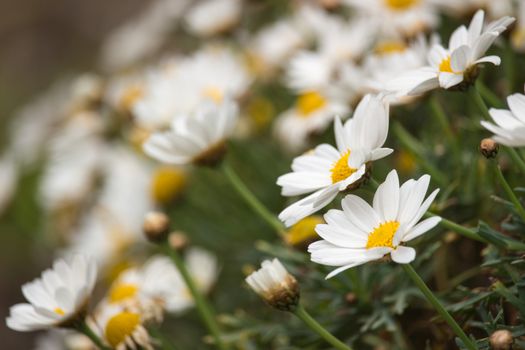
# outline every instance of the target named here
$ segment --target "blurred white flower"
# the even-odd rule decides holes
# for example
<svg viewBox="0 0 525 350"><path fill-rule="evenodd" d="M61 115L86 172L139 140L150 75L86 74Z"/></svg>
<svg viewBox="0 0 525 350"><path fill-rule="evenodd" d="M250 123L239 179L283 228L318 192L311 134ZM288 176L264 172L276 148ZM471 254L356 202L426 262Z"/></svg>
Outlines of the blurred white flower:
<svg viewBox="0 0 525 350"><path fill-rule="evenodd" d="M97 348L88 337L78 332L65 329L52 329L37 338L33 350L97 350Z"/></svg>
<svg viewBox="0 0 525 350"><path fill-rule="evenodd" d="M22 292L29 303L23 303L12 306L10 310L10 315L6 320L7 326L13 330L22 331L29 331L45 329L56 327L66 327L78 317L82 317L96 282L97 270L95 262L83 255L76 254L66 262L62 259L55 261L52 269L48 269L43 272L41 277L22 286Z"/></svg>
<svg viewBox="0 0 525 350"><path fill-rule="evenodd" d="M220 104L210 103L204 103L192 114L175 117L171 126L171 130L152 134L143 147L146 154L162 162L172 164L205 164L214 162L223 154L225 139L232 135L238 119L238 108L235 102L227 99Z"/></svg>
<svg viewBox="0 0 525 350"><path fill-rule="evenodd" d="M458 85L463 82L472 83L477 75L478 64L486 62L499 65L502 60L497 56L483 56L502 32L515 20L511 17L504 17L484 26L484 12L481 10L476 13L471 22L468 29L464 26L457 28L450 37L448 50L439 44L432 46L428 55L428 65L419 69L408 72L386 83L386 88L391 91L396 91L401 95L417 95L439 87L447 89Z"/></svg>
<svg viewBox="0 0 525 350"><path fill-rule="evenodd" d="M521 147L525 146L525 95L517 93L507 97L507 103L510 109L511 110L490 108L489 112L495 124L485 121L481 121L481 123L485 128L494 133L493 139L497 142L510 147Z"/></svg>
<svg viewBox="0 0 525 350"><path fill-rule="evenodd" d="M388 104L378 96L366 95L356 108L353 118L349 119L343 126L339 118L336 118L334 128L337 148L327 144L318 145L314 150L294 159L292 166L293 172L280 176L277 181L278 185L282 187L282 196L296 196L314 192L289 206L280 213L279 217L287 226L291 226L303 218L321 209L330 203L337 195L339 191L344 191L364 177L370 162L385 157L394 150L382 147L387 138L389 123L389 115Z"/></svg>
<svg viewBox="0 0 525 350"><path fill-rule="evenodd" d="M117 350L121 350L142 348L146 350L153 350L153 348L150 337L143 323L145 321L139 311L131 309L127 309L120 305L103 304L97 310L94 317L94 322L97 326L93 328L98 331L100 338L113 349Z"/></svg>
<svg viewBox="0 0 525 350"><path fill-rule="evenodd" d="M405 246L404 243L416 238L430 230L440 222L441 217L431 217L418 223L430 206L440 189L435 190L424 201L431 176L425 175L417 180L410 179L400 187L397 172L393 169L388 175L384 183L379 186L375 193L372 206L356 195L347 195L341 202L343 210L330 210L324 217L327 224L316 225L316 232L324 239L311 244L308 249L311 254L311 260L317 263L330 266L341 266L327 275L327 279L345 270L370 261L379 259L389 253L393 261L403 264L411 262L415 257L416 253L413 248Z"/></svg>
<svg viewBox="0 0 525 350"><path fill-rule="evenodd" d="M435 28L438 23L438 13L431 0L369 0L365 1L357 0L345 0L346 4L359 10L358 15L370 21L376 23L382 35L389 38L412 37L429 29Z"/></svg>
<svg viewBox="0 0 525 350"><path fill-rule="evenodd" d="M204 0L196 3L196 5L189 9L184 18L187 26L190 32L199 36L206 37L226 32L238 23L240 19L242 7L242 0Z"/></svg>
<svg viewBox="0 0 525 350"><path fill-rule="evenodd" d="M77 204L89 194L93 188L96 176L101 166L106 145L101 139L102 122L100 114L90 112L80 112L75 115L64 125L57 132L50 141L49 148L49 162L45 169L40 188L40 199L44 208L51 211L71 205Z"/></svg>
<svg viewBox="0 0 525 350"><path fill-rule="evenodd" d="M184 58L178 57L163 64L147 76L144 88L143 96L134 106L133 111L140 126L150 129L159 129L167 127L177 115L194 113L195 109L205 101L211 101L219 103L227 96L237 99L245 94L252 80L242 60L229 48L218 46L203 48L193 55Z"/></svg>
<svg viewBox="0 0 525 350"><path fill-rule="evenodd" d="M314 91L309 91L298 96L296 103L292 108L283 112L277 119L275 125L275 134L288 151L295 152L303 150L308 144L308 137L316 133L320 133L325 130L337 115L344 115L349 112L349 108L346 102L323 93Z"/></svg>
<svg viewBox="0 0 525 350"><path fill-rule="evenodd" d="M525 1L520 1L518 6L517 17L517 22L515 27L512 32L511 37L511 42L515 50L521 52L525 52Z"/></svg>
<svg viewBox="0 0 525 350"><path fill-rule="evenodd" d="M513 0L500 0L496 1L490 0L463 0L459 1L455 0L431 0L437 7L442 9L448 15L458 17L469 16L474 13L479 9L483 9L486 11L488 19L494 19L513 14Z"/></svg>

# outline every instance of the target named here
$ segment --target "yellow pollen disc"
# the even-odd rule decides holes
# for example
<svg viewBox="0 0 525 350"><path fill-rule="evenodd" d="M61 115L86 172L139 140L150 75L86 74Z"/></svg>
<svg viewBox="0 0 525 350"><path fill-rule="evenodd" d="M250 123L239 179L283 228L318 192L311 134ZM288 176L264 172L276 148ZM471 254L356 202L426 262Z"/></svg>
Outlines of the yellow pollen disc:
<svg viewBox="0 0 525 350"><path fill-rule="evenodd" d="M120 344L124 342L126 338L132 335L136 328L140 323L140 317L138 314L127 312L122 312L112 317L107 323L105 329L105 337L109 344L114 348L115 348Z"/></svg>
<svg viewBox="0 0 525 350"><path fill-rule="evenodd" d="M291 227L288 231L286 236L286 240L289 244L293 245L318 237L315 231L315 227L319 224L325 223L321 216L311 216L301 220Z"/></svg>
<svg viewBox="0 0 525 350"><path fill-rule="evenodd" d="M332 183L336 183L340 181L344 180L353 174L357 169L348 166L348 159L350 155L350 149L342 154L340 159L335 163L331 169L331 175Z"/></svg>
<svg viewBox="0 0 525 350"><path fill-rule="evenodd" d="M65 311L61 308L60 307L56 307L53 311L59 315L63 316L65 315Z"/></svg>
<svg viewBox="0 0 525 350"><path fill-rule="evenodd" d="M137 286L133 284L129 284L123 283L122 284L118 284L112 287L109 293L109 298L110 302L115 303L120 302L129 298L131 298L135 296L138 290Z"/></svg>
<svg viewBox="0 0 525 350"><path fill-rule="evenodd" d="M119 104L119 107L123 110L127 111L131 110L134 104L143 96L144 92L143 88L138 85L134 85L136 86L131 86L127 89L126 89L121 97Z"/></svg>
<svg viewBox="0 0 525 350"><path fill-rule="evenodd" d="M223 91L216 87L212 86L205 88L202 92L204 96L209 98L215 102L218 103L222 102L222 101L224 97Z"/></svg>
<svg viewBox="0 0 525 350"><path fill-rule="evenodd" d="M296 107L301 115L301 116L306 117L325 106L327 102L325 98L320 94L314 91L310 91L312 92L307 92L299 96L296 103Z"/></svg>
<svg viewBox="0 0 525 350"><path fill-rule="evenodd" d="M419 0L385 0L386 5L390 8L394 10L405 10L413 6L419 2Z"/></svg>
<svg viewBox="0 0 525 350"><path fill-rule="evenodd" d="M162 166L155 171L151 184L151 195L155 202L161 204L168 204L179 195L180 195L186 184L186 176L184 172L176 167Z"/></svg>
<svg viewBox="0 0 525 350"><path fill-rule="evenodd" d="M442 60L439 66L439 70L442 72L447 72L452 73L453 71L451 67L450 60L450 56L445 59Z"/></svg>
<svg viewBox="0 0 525 350"><path fill-rule="evenodd" d="M396 232L400 225L399 221L389 221L381 224L377 227L369 234L366 249L377 247L388 247L393 248L393 238Z"/></svg>
<svg viewBox="0 0 525 350"><path fill-rule="evenodd" d="M392 41L388 41L390 42L383 42L378 44L375 49L375 52L381 55L385 55L402 52L406 50L406 45L402 42Z"/></svg>

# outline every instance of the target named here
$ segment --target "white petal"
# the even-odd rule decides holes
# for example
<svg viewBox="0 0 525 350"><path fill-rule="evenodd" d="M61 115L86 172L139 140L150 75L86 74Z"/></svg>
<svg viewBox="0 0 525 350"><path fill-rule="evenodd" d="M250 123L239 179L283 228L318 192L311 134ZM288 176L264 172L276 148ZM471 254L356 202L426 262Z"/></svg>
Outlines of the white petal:
<svg viewBox="0 0 525 350"><path fill-rule="evenodd" d="M435 216L424 220L422 221L411 229L408 233L405 233L404 237L400 240L403 242L407 242L416 238L425 233L433 228L441 221L441 217L439 217Z"/></svg>
<svg viewBox="0 0 525 350"><path fill-rule="evenodd" d="M450 66L453 72L458 73L460 73L464 71L467 67L470 55L470 49L468 46L464 45L457 48L457 49L452 52L450 60Z"/></svg>
<svg viewBox="0 0 525 350"><path fill-rule="evenodd" d="M462 82L463 80L463 74L457 74L446 72L441 72L439 75L439 84L442 88L447 89L456 85Z"/></svg>
<svg viewBox="0 0 525 350"><path fill-rule="evenodd" d="M388 221L392 221L397 218L399 202L399 179L396 171L392 170L387 176L386 180L377 189L373 199L373 208L379 215L381 222Z"/></svg>
<svg viewBox="0 0 525 350"><path fill-rule="evenodd" d="M351 222L355 225L361 230L365 232L372 232L374 228L378 226L380 222L379 216L377 214L369 204L359 197L355 195L347 195L342 201L342 206L343 210L348 217Z"/></svg>
<svg viewBox="0 0 525 350"><path fill-rule="evenodd" d="M414 260L416 255L415 249L411 247L402 246L398 246L397 248L390 253L393 261L397 263L403 264L407 264Z"/></svg>

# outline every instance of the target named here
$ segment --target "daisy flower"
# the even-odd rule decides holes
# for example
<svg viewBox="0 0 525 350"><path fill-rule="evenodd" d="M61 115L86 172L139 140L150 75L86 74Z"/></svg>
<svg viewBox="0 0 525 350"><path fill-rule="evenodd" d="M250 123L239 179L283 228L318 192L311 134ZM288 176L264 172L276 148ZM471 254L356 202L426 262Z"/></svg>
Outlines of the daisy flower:
<svg viewBox="0 0 525 350"><path fill-rule="evenodd" d="M280 176L277 181L278 185L282 187L282 196L295 196L314 192L308 196L294 203L280 213L279 218L289 227L303 218L321 209L332 201L336 197L337 193L356 186L359 180L363 179L370 162L384 157L390 154L393 150L388 148L382 148L387 136L389 123L389 115L388 104L378 96L366 95L356 108L353 118L350 119L343 125L338 117L335 121L335 135L337 148L327 144L321 144L312 151L294 159L292 166L293 172Z"/></svg>
<svg viewBox="0 0 525 350"><path fill-rule="evenodd" d="M478 74L478 65L482 63L491 63L498 66L502 60L497 56L483 56L500 34L504 32L515 18L505 16L485 26L483 25L484 19L484 12L480 9L474 16L468 28L461 26L454 31L450 38L448 49L439 44L433 45L428 55L428 65L395 78L386 84L386 88L391 91L398 91L402 94L417 95L439 87L447 89L462 84L468 86L474 81Z"/></svg>
<svg viewBox="0 0 525 350"><path fill-rule="evenodd" d="M489 113L495 123L495 124L485 121L481 121L481 124L488 130L494 133L493 139L499 143L511 147L520 147L525 146L525 95L517 93L507 97L507 103L510 109L511 110L490 108Z"/></svg>
<svg viewBox="0 0 525 350"><path fill-rule="evenodd" d="M283 112L277 119L275 125L275 133L286 149L292 152L296 152L304 149L307 145L309 136L324 131L333 120L335 115L343 115L349 112L349 107L342 99L323 92L309 91L299 95L294 106L290 109Z"/></svg>
<svg viewBox="0 0 525 350"><path fill-rule="evenodd" d="M330 210L324 217L327 224L317 225L316 232L324 239L311 244L308 249L311 254L311 260L317 263L330 266L341 266L326 276L329 278L347 269L381 258L386 254L390 254L393 261L403 264L411 262L415 257L416 253L413 248L405 246L404 243L416 238L433 228L440 222L441 217L432 217L419 222L422 217L434 200L440 189L436 189L424 200L429 185L430 175L425 175L417 180L409 180L400 186L397 172L393 169L388 175L384 183L380 185L375 193L372 206L356 195L347 195L341 202L343 210Z"/></svg>
<svg viewBox="0 0 525 350"><path fill-rule="evenodd" d="M280 310L287 311L293 310L298 304L300 295L299 286L295 277L288 273L288 272L279 260L275 258L276 259L263 261L260 269L249 275L245 280L252 290L260 296L270 305Z"/></svg>
<svg viewBox="0 0 525 350"><path fill-rule="evenodd" d="M98 309L94 318L94 323L98 326L93 328L98 330L100 338L113 349L117 350L121 350L142 348L146 350L153 350L150 337L144 325L143 315L139 311L132 309L127 309L120 305L116 305L102 304Z"/></svg>
<svg viewBox="0 0 525 350"><path fill-rule="evenodd" d="M438 13L431 0L369 0L365 1L355 0L345 0L346 4L359 10L360 14L371 21L375 21L383 34L389 36L397 36L412 37L430 28L434 28L438 22Z"/></svg>
<svg viewBox="0 0 525 350"><path fill-rule="evenodd" d="M206 37L225 32L229 30L239 22L242 8L242 2L239 0L207 0L198 3L187 12L185 16L185 21L190 32L199 36Z"/></svg>
<svg viewBox="0 0 525 350"><path fill-rule="evenodd" d="M23 303L12 306L10 310L10 315L6 320L7 326L13 330L22 331L30 331L60 327L68 327L79 318L83 318L87 304L95 285L97 273L96 265L94 261L82 255L76 255L67 261L60 259L54 262L52 269L45 270L39 278L22 286L22 292L29 303Z"/></svg>
<svg viewBox="0 0 525 350"><path fill-rule="evenodd" d="M172 164L212 164L221 159L224 152L225 139L232 134L238 119L238 107L232 100L226 100L220 104L204 103L191 115L175 117L171 126L171 131L153 133L143 146L145 153L162 162Z"/></svg>

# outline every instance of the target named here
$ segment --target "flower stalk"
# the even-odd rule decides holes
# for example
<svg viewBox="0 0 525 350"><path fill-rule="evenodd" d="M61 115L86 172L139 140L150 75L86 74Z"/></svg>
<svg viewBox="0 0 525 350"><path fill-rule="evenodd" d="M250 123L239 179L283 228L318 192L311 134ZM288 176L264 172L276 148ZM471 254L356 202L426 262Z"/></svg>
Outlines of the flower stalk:
<svg viewBox="0 0 525 350"><path fill-rule="evenodd" d="M491 119L488 108L483 99L476 85L473 85L469 90L471 97L478 108L479 110L482 114L484 120L489 120Z"/></svg>
<svg viewBox="0 0 525 350"><path fill-rule="evenodd" d="M525 175L525 162L515 149L511 147L505 147L506 150L509 155L514 163L516 165L519 167L520 171L524 173Z"/></svg>
<svg viewBox="0 0 525 350"><path fill-rule="evenodd" d="M509 198L514 205L515 208L518 214L522 219L525 223L525 210L519 200L506 180L501 170L500 166L499 166L496 162L494 166L496 175L501 185Z"/></svg>
<svg viewBox="0 0 525 350"><path fill-rule="evenodd" d="M93 343L98 348L102 350L111 350L111 348L106 346L94 331L90 328L88 324L84 320L76 324L74 328L79 332L83 334L89 338Z"/></svg>
<svg viewBox="0 0 525 350"><path fill-rule="evenodd" d="M478 349L476 345L465 333L450 314L443 306L437 298L428 287L418 274L412 267L410 264L402 264L403 268L407 274L421 291L429 302L449 325L461 340L467 349L472 350L476 350Z"/></svg>
<svg viewBox="0 0 525 350"><path fill-rule="evenodd" d="M300 303L293 313L300 319L312 330L318 334L327 342L332 345L335 349L342 350L352 350L352 348L341 341L334 336L328 331L311 316L304 308Z"/></svg>
<svg viewBox="0 0 525 350"><path fill-rule="evenodd" d="M182 258L177 251L165 244L165 251L171 258L180 272L194 300L198 311L203 321L214 339L216 347L222 350L229 349L222 340L220 329L216 321L215 315L213 310L201 293L189 272Z"/></svg>
<svg viewBox="0 0 525 350"><path fill-rule="evenodd" d="M255 212L270 226L277 232L280 237L284 239L286 235L283 224L277 219L277 217L268 210L247 187L233 169L226 162L222 162L221 167L224 174L232 186L251 208Z"/></svg>

